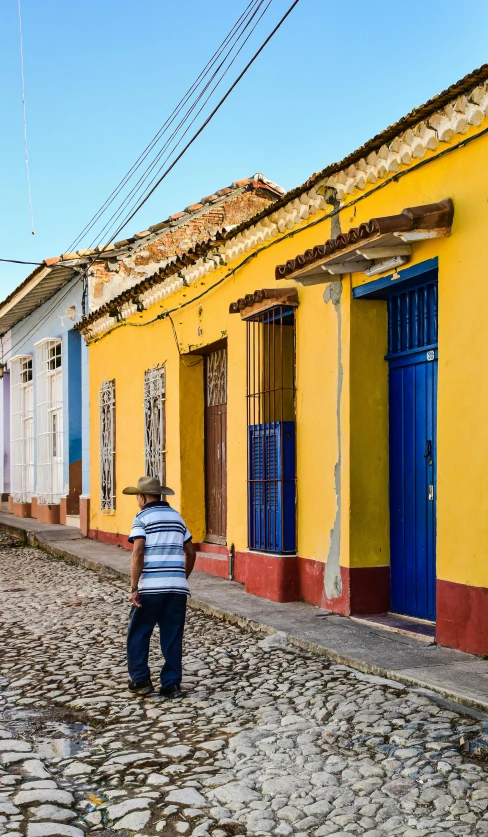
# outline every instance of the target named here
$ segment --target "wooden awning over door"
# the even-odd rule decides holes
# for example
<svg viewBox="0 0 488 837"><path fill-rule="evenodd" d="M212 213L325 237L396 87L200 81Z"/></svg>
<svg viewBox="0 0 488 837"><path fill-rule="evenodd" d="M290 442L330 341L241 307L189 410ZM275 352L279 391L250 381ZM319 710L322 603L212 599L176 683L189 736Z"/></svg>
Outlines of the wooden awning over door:
<svg viewBox="0 0 488 837"><path fill-rule="evenodd" d="M454 212L453 201L449 198L437 203L406 208L400 214L375 218L310 249L283 264L276 266L275 277L278 280L289 278L303 284L313 284L330 282L331 276L370 271L377 265L377 272L382 272L382 263L400 256L402 263L406 263L413 252L412 245L417 241L425 239L450 236ZM385 264L384 271L391 267Z"/></svg>

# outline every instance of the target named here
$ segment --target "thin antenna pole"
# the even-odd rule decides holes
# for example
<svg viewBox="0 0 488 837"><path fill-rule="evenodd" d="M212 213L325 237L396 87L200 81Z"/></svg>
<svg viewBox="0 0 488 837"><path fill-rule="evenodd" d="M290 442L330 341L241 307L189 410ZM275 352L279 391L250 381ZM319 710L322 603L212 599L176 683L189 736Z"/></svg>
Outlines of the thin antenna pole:
<svg viewBox="0 0 488 837"><path fill-rule="evenodd" d="M20 47L21 68L22 90L23 117L24 131L25 154L26 164L28 189L32 235L35 235L31 187L28 151L27 130L26 115L25 92L24 67L23 48L22 26L21 9L20 0L18 0L18 11L19 25Z"/></svg>

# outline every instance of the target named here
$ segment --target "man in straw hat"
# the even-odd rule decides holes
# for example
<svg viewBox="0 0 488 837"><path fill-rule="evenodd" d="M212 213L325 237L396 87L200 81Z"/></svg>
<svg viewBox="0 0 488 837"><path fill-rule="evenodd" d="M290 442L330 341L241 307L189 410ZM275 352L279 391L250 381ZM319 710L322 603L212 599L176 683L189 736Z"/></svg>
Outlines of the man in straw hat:
<svg viewBox="0 0 488 837"><path fill-rule="evenodd" d="M133 544L131 564L131 587L130 596L132 607L128 628L127 645L128 668L130 677L128 688L133 695L146 695L153 691L148 662L150 641L155 625L159 626L161 650L165 661L160 674L161 685L160 694L168 698L181 698L182 658L182 649L187 597L189 593L188 578L194 567L196 554L191 535L179 513L162 498L175 494L172 489L162 485L157 478L145 476L138 480L137 486L129 486L123 490L123 494L136 495L140 511L135 517L128 541Z"/></svg>

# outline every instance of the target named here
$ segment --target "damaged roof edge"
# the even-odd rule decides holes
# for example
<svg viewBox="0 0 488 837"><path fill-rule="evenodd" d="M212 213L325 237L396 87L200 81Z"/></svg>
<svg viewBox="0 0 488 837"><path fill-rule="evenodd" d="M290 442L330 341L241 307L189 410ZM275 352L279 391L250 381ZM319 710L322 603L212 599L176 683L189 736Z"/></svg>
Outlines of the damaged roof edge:
<svg viewBox="0 0 488 837"><path fill-rule="evenodd" d="M113 250L126 246L134 242L144 244L145 238L156 234L165 228L177 225L181 226L206 211L211 205L217 205L232 197L247 191L262 191L271 197L280 198L286 192L283 188L267 178L260 172L256 172L250 177L234 181L231 186L220 189L211 195L205 197L199 202L186 207L184 211L172 215L165 220L131 236L106 247L106 257L110 257ZM85 265L87 259L94 255L97 262L97 251L104 251L103 246L92 250L80 250L74 253L64 253L57 256L44 259L5 299L0 302L0 317L5 306L9 305L41 271L56 265L66 267L67 263L72 262L81 267Z"/></svg>

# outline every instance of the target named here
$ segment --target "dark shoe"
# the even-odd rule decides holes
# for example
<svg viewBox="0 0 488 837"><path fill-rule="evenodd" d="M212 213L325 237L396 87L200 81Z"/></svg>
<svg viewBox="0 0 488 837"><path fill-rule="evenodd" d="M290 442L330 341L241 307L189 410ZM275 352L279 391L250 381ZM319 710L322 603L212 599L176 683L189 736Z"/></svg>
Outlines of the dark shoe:
<svg viewBox="0 0 488 837"><path fill-rule="evenodd" d="M159 693L163 697L170 699L177 699L183 697L183 693L178 683L174 683L166 687L161 687Z"/></svg>
<svg viewBox="0 0 488 837"><path fill-rule="evenodd" d="M130 680L128 684L128 689L131 694L135 696L141 696L149 694L153 691L153 685L149 677L145 679L137 682Z"/></svg>

